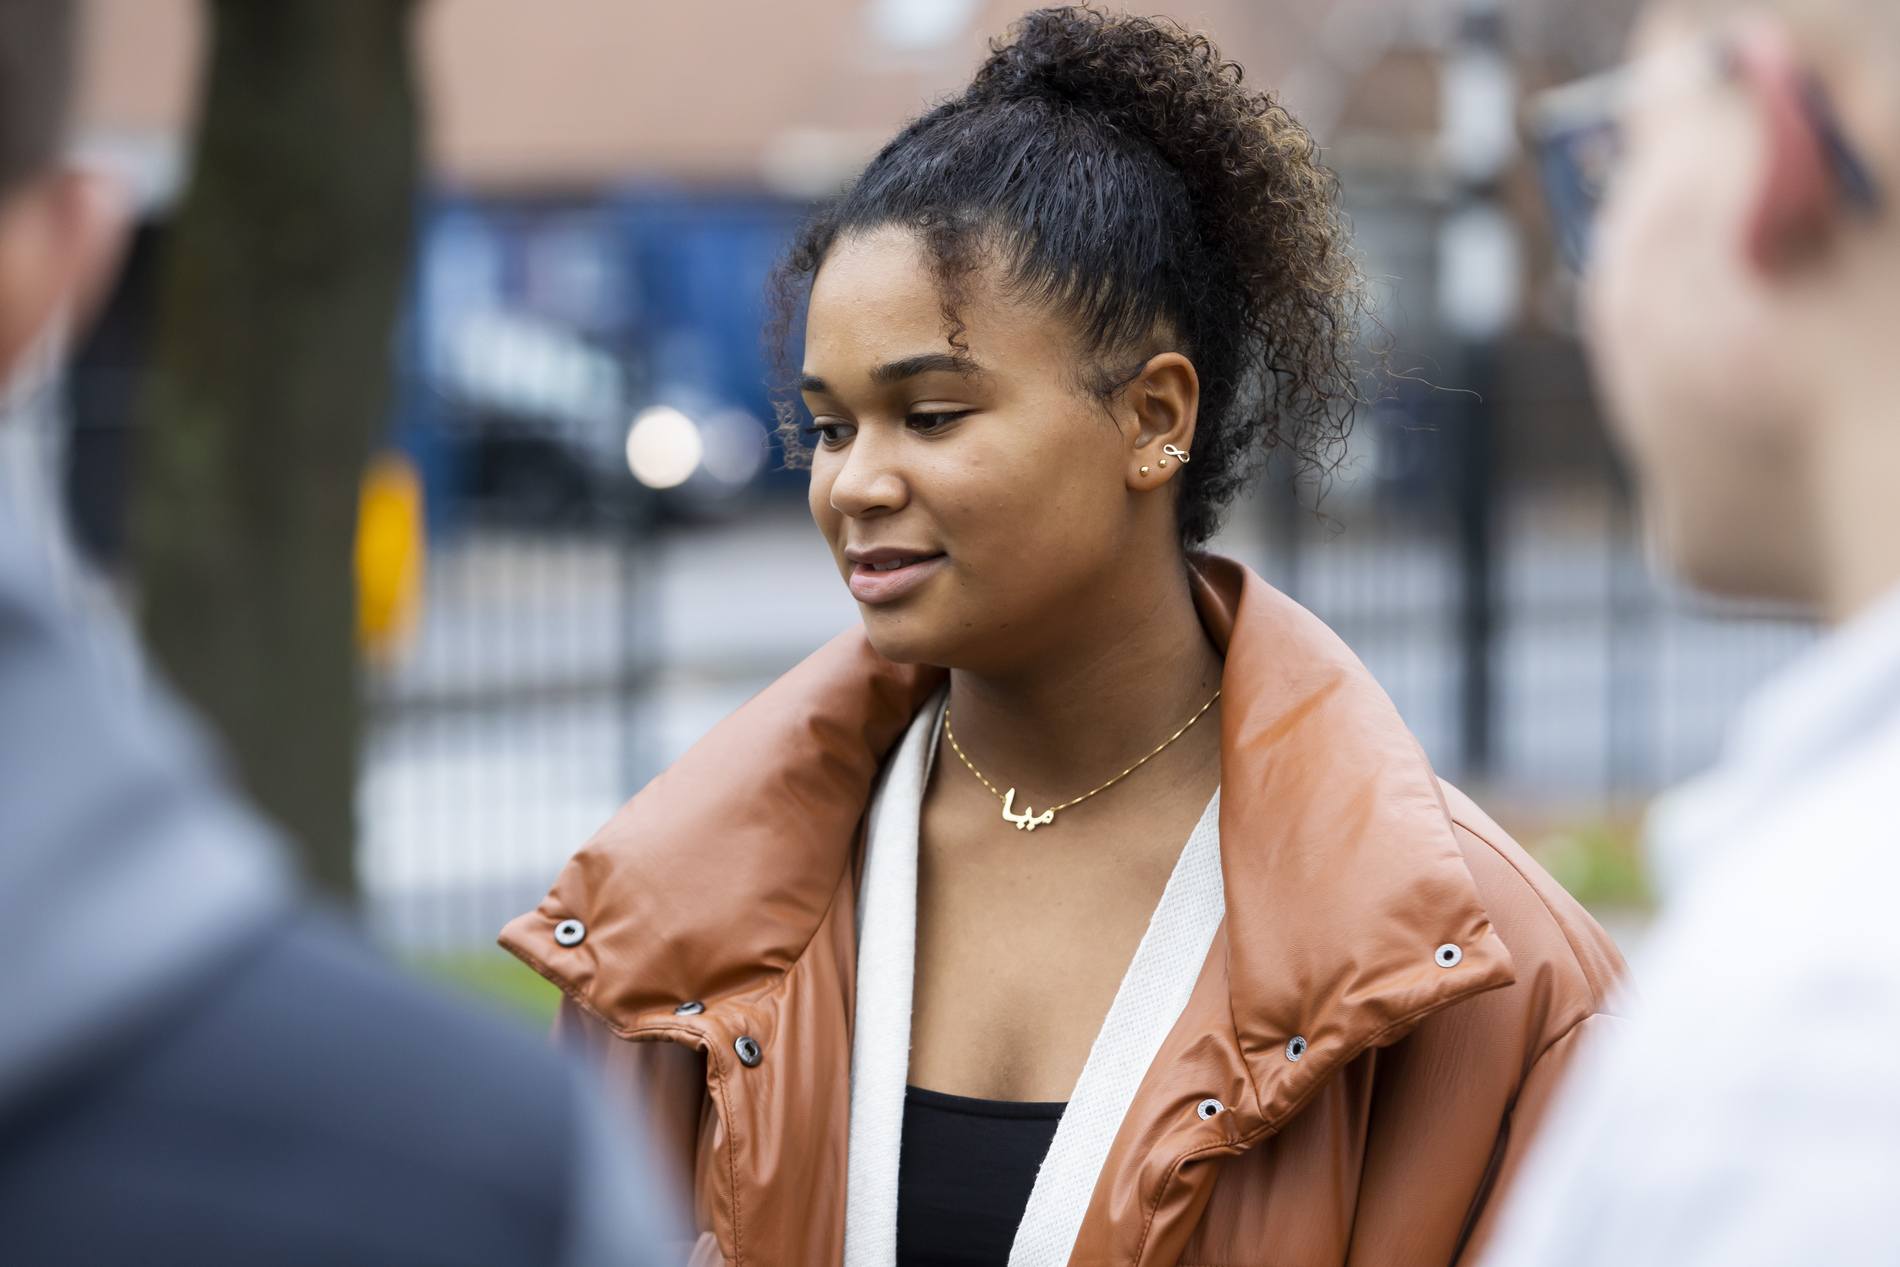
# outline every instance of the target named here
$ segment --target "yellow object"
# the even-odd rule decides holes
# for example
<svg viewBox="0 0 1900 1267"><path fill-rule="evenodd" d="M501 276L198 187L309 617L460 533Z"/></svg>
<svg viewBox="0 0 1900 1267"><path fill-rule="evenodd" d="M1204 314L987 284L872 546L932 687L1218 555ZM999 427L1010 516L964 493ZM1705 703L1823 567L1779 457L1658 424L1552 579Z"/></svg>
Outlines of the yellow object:
<svg viewBox="0 0 1900 1267"><path fill-rule="evenodd" d="M401 453L389 451L376 456L365 473L360 492L355 552L358 646L367 655L386 658L397 651L413 631L420 611L426 552L422 484L411 462Z"/></svg>

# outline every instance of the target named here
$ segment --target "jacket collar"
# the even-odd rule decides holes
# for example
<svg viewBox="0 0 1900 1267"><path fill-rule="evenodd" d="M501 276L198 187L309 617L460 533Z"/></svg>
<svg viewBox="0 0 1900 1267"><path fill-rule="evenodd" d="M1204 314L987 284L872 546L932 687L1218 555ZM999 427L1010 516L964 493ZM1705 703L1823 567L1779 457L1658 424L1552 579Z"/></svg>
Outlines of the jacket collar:
<svg viewBox="0 0 1900 1267"><path fill-rule="evenodd" d="M1514 980L1510 960L1479 899L1436 775L1391 701L1345 644L1318 619L1235 561L1206 556L1196 560L1195 599L1204 624L1223 655L1221 842L1227 910L1227 971L1236 1036L1269 1120L1277 1120L1315 1084L1313 1078L1287 1079L1290 1040L1298 1036L1315 1055L1309 1075L1398 1037L1436 1008ZM1456 964L1442 966L1438 951L1457 946Z"/></svg>
<svg viewBox="0 0 1900 1267"><path fill-rule="evenodd" d="M1205 628L1223 652L1221 845L1227 908L1226 966L1236 1038L1257 1086L1286 1069L1286 1045L1295 1034L1336 1060L1398 1037L1436 1007L1513 980L1509 958L1481 906L1433 770L1387 697L1343 643L1317 619L1237 562L1205 554L1193 560L1193 595ZM881 763L946 674L884 660L857 628L838 637L733 714L631 800L569 863L546 900L503 930L502 943L623 1034L668 1021L681 1000L740 1000L770 991L798 960L856 861L863 817ZM551 930L568 917L585 922L585 941L563 949ZM1448 943L1461 951L1455 967L1440 966L1435 952Z"/></svg>

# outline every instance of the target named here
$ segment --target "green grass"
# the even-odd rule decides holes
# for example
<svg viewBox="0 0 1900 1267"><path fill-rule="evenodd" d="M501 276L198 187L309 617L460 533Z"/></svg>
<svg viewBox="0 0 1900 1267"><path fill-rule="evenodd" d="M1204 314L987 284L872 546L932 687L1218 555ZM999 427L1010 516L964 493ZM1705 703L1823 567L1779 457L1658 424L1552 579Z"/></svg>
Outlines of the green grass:
<svg viewBox="0 0 1900 1267"><path fill-rule="evenodd" d="M1649 911L1655 904L1655 895L1640 852L1638 832L1633 825L1601 822L1589 822L1541 833L1527 841L1530 851L1558 882L1584 905L1595 910Z"/></svg>
<svg viewBox="0 0 1900 1267"><path fill-rule="evenodd" d="M416 956L407 961L409 967L424 976L491 1003L526 1022L544 1026L552 1021L562 995L557 988L499 947L461 954Z"/></svg>

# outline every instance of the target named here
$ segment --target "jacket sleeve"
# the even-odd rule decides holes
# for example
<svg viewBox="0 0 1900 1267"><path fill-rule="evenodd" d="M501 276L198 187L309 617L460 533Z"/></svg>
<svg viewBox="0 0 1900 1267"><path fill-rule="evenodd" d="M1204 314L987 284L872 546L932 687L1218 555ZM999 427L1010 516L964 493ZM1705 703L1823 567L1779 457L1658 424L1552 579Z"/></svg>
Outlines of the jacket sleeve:
<svg viewBox="0 0 1900 1267"><path fill-rule="evenodd" d="M1594 1035L1615 1025L1624 967L1612 941L1588 914L1500 830L1453 790L1449 790L1468 866L1494 927L1512 956L1515 982L1434 1012L1401 1041L1370 1054L1375 1065L1348 1267L1383 1267L1401 1263L1432 1267L1467 1267L1477 1260L1472 1248L1492 1232L1497 1195L1522 1164L1565 1072Z"/></svg>
<svg viewBox="0 0 1900 1267"><path fill-rule="evenodd" d="M684 1209L690 1201L700 1228L707 1226L694 1181L706 1094L704 1054L674 1042L632 1041L617 1036L601 1021L565 998L553 1024L553 1041L580 1057L596 1074L612 1105L624 1115L627 1128L648 1140L655 1155L654 1169L670 1184Z"/></svg>
<svg viewBox="0 0 1900 1267"><path fill-rule="evenodd" d="M1548 1047L1534 1064L1523 1082L1500 1139L1499 1158L1458 1262L1463 1267L1479 1263L1496 1227L1498 1215L1552 1105L1581 1052L1587 1051L1628 1023L1624 1018L1607 1013L1596 1013L1586 1017Z"/></svg>

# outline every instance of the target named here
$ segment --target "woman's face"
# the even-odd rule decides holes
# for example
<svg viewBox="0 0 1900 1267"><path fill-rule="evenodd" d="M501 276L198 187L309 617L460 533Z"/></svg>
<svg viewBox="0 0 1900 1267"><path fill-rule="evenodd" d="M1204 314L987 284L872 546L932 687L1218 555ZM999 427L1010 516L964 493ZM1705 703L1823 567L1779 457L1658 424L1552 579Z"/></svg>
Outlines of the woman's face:
<svg viewBox="0 0 1900 1267"><path fill-rule="evenodd" d="M939 285L915 236L893 227L839 239L814 278L808 313L802 387L814 430L809 506L860 609L872 644L890 659L996 672L1075 642L1082 625L1107 613L1128 567L1153 557L1153 548L1129 548L1172 526L1165 493L1136 486L1131 463L1155 460L1134 451L1140 422L1132 410L1125 419L1079 387L1073 339L1059 318L1000 295L979 270L958 313L965 326L960 349L948 342Z"/></svg>

